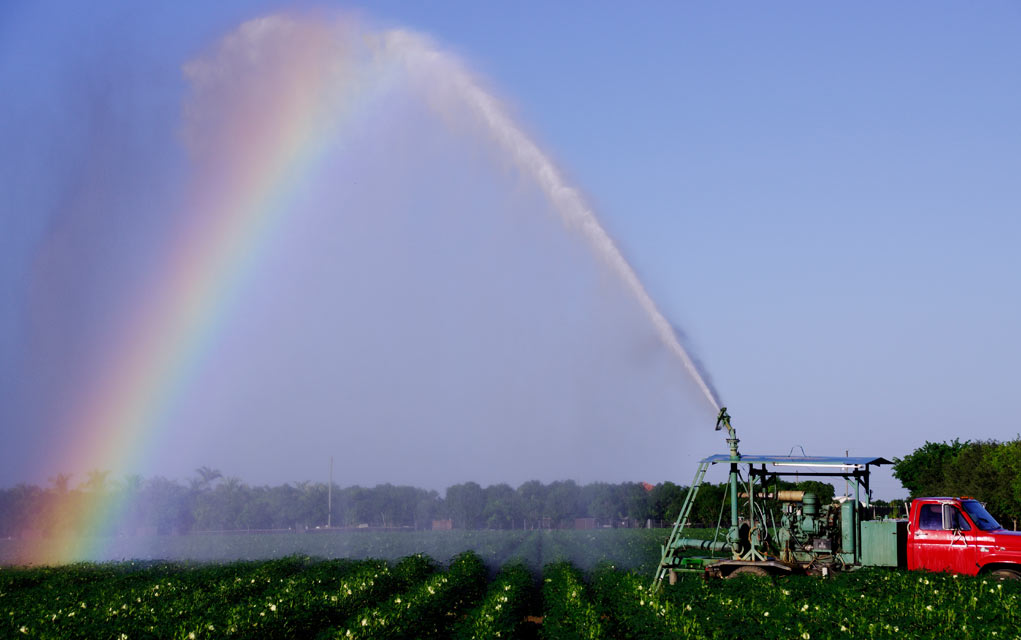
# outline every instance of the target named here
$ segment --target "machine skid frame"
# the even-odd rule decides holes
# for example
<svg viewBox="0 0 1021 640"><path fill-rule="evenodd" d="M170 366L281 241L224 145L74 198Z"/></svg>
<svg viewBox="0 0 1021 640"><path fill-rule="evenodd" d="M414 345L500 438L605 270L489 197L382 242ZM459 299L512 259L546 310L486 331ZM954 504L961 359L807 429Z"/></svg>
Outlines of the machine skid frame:
<svg viewBox="0 0 1021 640"><path fill-rule="evenodd" d="M843 457L756 455L741 455L738 450L738 438L725 408L721 408L717 422L717 430L726 427L730 454L712 455L700 461L695 477L662 552L653 587L658 589L666 576L673 580L679 571L702 571L708 577L725 577L742 567L758 567L773 575L810 572L816 567L853 568L861 565L860 505L862 496L868 501L871 466L891 463L882 457ZM808 503L810 494L800 493L805 503L797 513L797 527L778 525L773 509L782 501L791 502L802 498L781 495L777 488L772 494L769 487L785 477L845 479L853 489L853 506L839 509L842 541L839 551L824 546L834 530L825 517L818 515L816 502ZM728 485L731 519L725 539L721 540L722 527L718 525L714 541L683 538L694 503L709 467L720 463L730 464ZM712 552L726 552L730 557L682 557L679 552L684 549L700 549ZM817 531L819 543L814 545L804 541ZM836 507L827 506L830 515Z"/></svg>

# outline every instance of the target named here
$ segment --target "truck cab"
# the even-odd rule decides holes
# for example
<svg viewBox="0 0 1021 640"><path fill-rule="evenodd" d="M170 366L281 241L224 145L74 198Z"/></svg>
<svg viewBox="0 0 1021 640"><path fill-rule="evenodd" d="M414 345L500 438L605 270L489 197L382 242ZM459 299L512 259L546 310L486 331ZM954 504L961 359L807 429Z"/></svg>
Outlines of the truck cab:
<svg viewBox="0 0 1021 640"><path fill-rule="evenodd" d="M907 568L914 570L948 571L970 575L989 574L999 578L1021 579L1021 532L1006 531L985 509L977 500L966 497L928 497L916 499L911 503L907 541Z"/></svg>

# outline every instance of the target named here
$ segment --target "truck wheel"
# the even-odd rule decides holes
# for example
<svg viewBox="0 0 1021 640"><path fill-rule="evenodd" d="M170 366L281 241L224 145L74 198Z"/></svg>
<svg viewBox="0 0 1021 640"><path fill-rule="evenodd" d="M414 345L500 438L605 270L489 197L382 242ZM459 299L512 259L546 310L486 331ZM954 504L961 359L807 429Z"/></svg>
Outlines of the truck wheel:
<svg viewBox="0 0 1021 640"><path fill-rule="evenodd" d="M732 578L741 575L749 575L767 577L770 575L768 571L762 567L750 565L745 565L737 568L728 575L727 578Z"/></svg>
<svg viewBox="0 0 1021 640"><path fill-rule="evenodd" d="M991 577L998 580L1016 580L1021 579L1021 573L1018 573L1016 570L1004 568L1005 569L997 569L989 573Z"/></svg>

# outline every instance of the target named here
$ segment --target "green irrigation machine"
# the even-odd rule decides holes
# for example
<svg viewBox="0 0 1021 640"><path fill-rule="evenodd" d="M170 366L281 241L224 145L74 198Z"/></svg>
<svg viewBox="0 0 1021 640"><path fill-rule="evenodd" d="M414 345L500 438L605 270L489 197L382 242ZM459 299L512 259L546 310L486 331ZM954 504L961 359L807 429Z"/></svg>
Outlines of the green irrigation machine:
<svg viewBox="0 0 1021 640"><path fill-rule="evenodd" d="M664 579L674 583L678 572L699 572L708 577L729 577L741 574L773 575L804 574L827 575L831 572L872 565L887 566L898 564L898 547L903 548L904 522L876 521L862 522L861 498L869 496L870 467L891 463L880 457L845 457L742 455L738 449L739 440L724 407L717 417L716 430L727 429L729 454L714 455L701 460L676 522L662 552L653 587L659 588ZM694 503L709 466L729 463L729 491L730 525L725 533L720 525L727 497L721 507L715 538L711 540L684 538ZM792 478L810 480L845 479L852 495L839 504L821 504L815 493L780 489L779 481ZM689 556L687 550L703 550L709 555ZM898 544L889 544L890 535L896 536Z"/></svg>

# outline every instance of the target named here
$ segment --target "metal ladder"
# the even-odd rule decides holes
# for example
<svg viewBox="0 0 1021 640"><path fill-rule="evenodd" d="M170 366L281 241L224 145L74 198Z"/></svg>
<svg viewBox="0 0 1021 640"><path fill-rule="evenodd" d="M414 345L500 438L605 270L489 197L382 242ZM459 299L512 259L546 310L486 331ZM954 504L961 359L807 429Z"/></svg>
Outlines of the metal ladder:
<svg viewBox="0 0 1021 640"><path fill-rule="evenodd" d="M688 518L698 492L710 463L704 460L698 466L695 477L686 497L674 526L665 546L662 547L661 558L652 587L653 591L658 590L664 578L674 564L674 542L680 538L684 528L688 523Z"/></svg>

